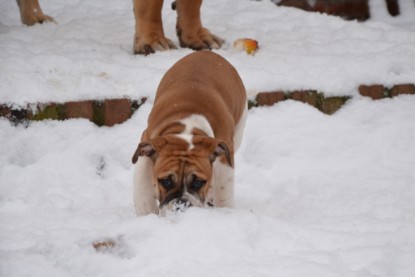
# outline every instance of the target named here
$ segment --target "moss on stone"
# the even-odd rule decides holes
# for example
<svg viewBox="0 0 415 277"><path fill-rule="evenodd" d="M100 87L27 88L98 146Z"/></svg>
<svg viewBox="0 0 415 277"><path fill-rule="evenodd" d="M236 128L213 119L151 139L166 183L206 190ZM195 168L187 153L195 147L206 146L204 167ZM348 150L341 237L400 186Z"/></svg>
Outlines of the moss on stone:
<svg viewBox="0 0 415 277"><path fill-rule="evenodd" d="M105 117L104 106L102 101L94 101L93 106L93 121L96 125L101 126L103 126L105 123Z"/></svg>
<svg viewBox="0 0 415 277"><path fill-rule="evenodd" d="M326 97L321 100L321 106L318 107L318 109L322 112L330 115L333 114L341 108L350 98L351 97L343 96L338 96L336 97Z"/></svg>
<svg viewBox="0 0 415 277"><path fill-rule="evenodd" d="M31 120L39 121L48 119L57 120L64 120L65 118L65 112L64 105L62 104L50 103L45 106L37 111L32 117Z"/></svg>
<svg viewBox="0 0 415 277"><path fill-rule="evenodd" d="M258 107L258 105L256 101L252 99L248 99L248 110L249 110L255 107Z"/></svg>

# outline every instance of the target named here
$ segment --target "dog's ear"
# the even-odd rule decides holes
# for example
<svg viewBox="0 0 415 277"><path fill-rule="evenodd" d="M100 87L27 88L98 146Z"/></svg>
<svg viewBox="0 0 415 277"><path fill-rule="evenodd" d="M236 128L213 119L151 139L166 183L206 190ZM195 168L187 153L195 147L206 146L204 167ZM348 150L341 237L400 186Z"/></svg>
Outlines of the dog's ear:
<svg viewBox="0 0 415 277"><path fill-rule="evenodd" d="M225 142L223 141L216 140L215 146L212 153L211 153L209 157L211 162L213 162L215 161L217 157L224 155L228 164L232 167L232 160L229 149Z"/></svg>
<svg viewBox="0 0 415 277"><path fill-rule="evenodd" d="M149 142L141 142L138 146L132 158L132 163L135 164L140 156L145 156L149 157L154 161L157 156L157 153L153 145Z"/></svg>
<svg viewBox="0 0 415 277"><path fill-rule="evenodd" d="M201 136L194 136L193 139L193 143L196 145L200 145L205 149L208 151L210 162L214 162L218 156L224 156L228 164L232 167L233 165L232 156L231 158L231 153L227 144L222 140L217 139L209 137Z"/></svg>
<svg viewBox="0 0 415 277"><path fill-rule="evenodd" d="M154 138L149 141L145 141L140 143L137 148L132 158L132 163L135 164L140 156L146 156L151 158L154 163L157 157L158 157L158 153L161 148L167 144L167 140L163 137L159 136Z"/></svg>

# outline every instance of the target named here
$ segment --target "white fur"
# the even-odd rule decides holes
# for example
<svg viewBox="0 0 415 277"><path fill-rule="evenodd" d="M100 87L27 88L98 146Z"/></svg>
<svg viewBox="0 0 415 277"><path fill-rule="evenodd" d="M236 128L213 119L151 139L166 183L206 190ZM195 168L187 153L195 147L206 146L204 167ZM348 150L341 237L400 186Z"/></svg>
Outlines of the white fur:
<svg viewBox="0 0 415 277"><path fill-rule="evenodd" d="M213 164L213 186L212 184L213 192L213 203L215 207L233 207L234 183L234 170L230 165L224 164L217 159Z"/></svg>
<svg viewBox="0 0 415 277"><path fill-rule="evenodd" d="M228 164L224 164L217 159L213 164L213 191L214 207L233 207L234 185L234 169L230 166ZM240 147L247 117L248 107L246 105L243 113L235 128L234 141L234 152L236 152Z"/></svg>
<svg viewBox="0 0 415 277"><path fill-rule="evenodd" d="M185 127L184 131L180 134L176 135L180 138L186 141L189 145L189 150L192 150L194 147L192 140L193 137L192 132L194 128L197 128L201 130L207 134L208 136L212 137L214 136L213 131L210 124L204 116L195 114L181 120L179 122L185 126Z"/></svg>
<svg viewBox="0 0 415 277"><path fill-rule="evenodd" d="M177 135L176 136L186 141L189 145L188 150L192 150L194 147L193 143L192 142L193 135L189 134L186 134L182 133Z"/></svg>
<svg viewBox="0 0 415 277"><path fill-rule="evenodd" d="M137 215L146 215L152 213L159 213L157 197L154 186L152 183L152 162L150 158L142 156L137 161L133 179L134 185L134 202ZM234 181L234 168L217 160L213 164L213 175L212 184L213 192L211 192L213 196L214 206L219 207L233 207ZM189 143L189 149L193 149L192 138L192 132L195 127L205 132L210 137L214 137L213 129L205 117L201 115L192 115L180 121L185 126L185 130L177 136L183 139ZM242 116L235 128L234 141L235 152L240 146L247 115L247 105ZM191 201L194 206L197 201L187 192L183 196ZM167 211L161 211L162 214Z"/></svg>
<svg viewBox="0 0 415 277"><path fill-rule="evenodd" d="M246 104L242 115L235 128L234 141L234 152L236 152L239 148L241 144L246 121L247 117L248 109L248 105Z"/></svg>
<svg viewBox="0 0 415 277"><path fill-rule="evenodd" d="M210 137L214 137L214 133L212 128L206 117L202 115L195 114L190 116L179 121L181 124L185 125L185 129L182 134L191 134L194 128L197 128L203 131Z"/></svg>
<svg viewBox="0 0 415 277"><path fill-rule="evenodd" d="M134 198L135 210L137 215L146 215L152 213L158 213L158 207L156 197L155 189L152 183L152 162L150 158L145 156L140 156L136 164L133 180L134 186Z"/></svg>

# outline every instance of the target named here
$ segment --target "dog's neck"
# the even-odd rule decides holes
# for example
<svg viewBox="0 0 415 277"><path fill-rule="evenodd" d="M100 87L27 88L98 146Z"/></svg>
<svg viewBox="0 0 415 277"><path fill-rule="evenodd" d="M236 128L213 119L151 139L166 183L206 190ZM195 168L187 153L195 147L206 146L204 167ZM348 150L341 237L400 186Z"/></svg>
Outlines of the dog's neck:
<svg viewBox="0 0 415 277"><path fill-rule="evenodd" d="M190 136L201 135L210 137L214 137L214 133L212 128L209 122L204 116L200 115L192 115L177 121L170 122L163 126L160 126L160 128L156 135L157 136L173 135L184 136Z"/></svg>

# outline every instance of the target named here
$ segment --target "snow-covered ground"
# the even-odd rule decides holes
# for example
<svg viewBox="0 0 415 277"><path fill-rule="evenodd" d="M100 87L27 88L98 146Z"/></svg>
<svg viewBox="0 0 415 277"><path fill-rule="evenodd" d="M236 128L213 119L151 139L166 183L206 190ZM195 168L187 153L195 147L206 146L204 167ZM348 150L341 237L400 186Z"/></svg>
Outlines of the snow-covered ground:
<svg viewBox="0 0 415 277"><path fill-rule="evenodd" d="M156 86L167 68L191 51L184 49L159 53L147 57L131 55L134 24L131 1L81 1L41 0L44 12L54 16L58 23L26 27L21 25L16 2L3 0L0 4L0 102L20 104L127 96L133 98L149 96L150 100L125 123L111 128L100 128L85 120L32 122L29 127L15 126L0 118L0 276L320 276L355 276L404 277L415 276L415 96L405 96L375 101L358 96L357 85L364 83L398 84L415 81L415 9L413 0L400 0L402 16L393 19L386 14L384 1L371 0L373 19L365 23L351 22L325 15L305 13L291 8L279 8L267 1L227 0L205 0L202 13L205 25L228 41L228 45L217 51L235 65L249 91L284 89L317 89L332 95L353 95L353 99L334 115L328 116L307 105L288 100L268 108L256 108L249 112L243 144L236 157L236 207L232 209L189 209L186 213L164 217L152 215L138 218L134 214L132 200L132 165L130 161L146 122ZM232 40L251 36L259 41L261 49L254 57L232 49ZM175 41L175 16L167 0L163 11L166 34ZM98 254L91 244L114 239L116 247Z"/></svg>
<svg viewBox="0 0 415 277"><path fill-rule="evenodd" d="M301 10L278 7L269 1L227 0L209 0L204 3L202 13L204 23L213 32L222 36L229 43L217 52L225 57L238 69L249 91L315 89L330 95L356 95L359 84L377 82L386 85L415 81L415 14L413 0L403 0L402 18L388 18L383 0L374 0L373 18L380 16L390 23L375 21L363 23L345 21L339 18L315 13L306 14ZM124 97L138 98L152 95L164 72L177 60L190 52L190 50L170 51L148 57L131 55L135 23L130 0L115 0L105 4L98 0L79 1L48 0L42 1L44 12L54 16L58 24L48 24L26 27L21 25L16 1L3 1L0 10L0 57L1 61L0 82L0 101L21 104L40 101L61 101L97 98ZM258 39L261 49L253 58L232 48L233 41L242 37ZM166 1L163 11L165 34L178 44L175 32L176 13L170 9L170 1Z"/></svg>

